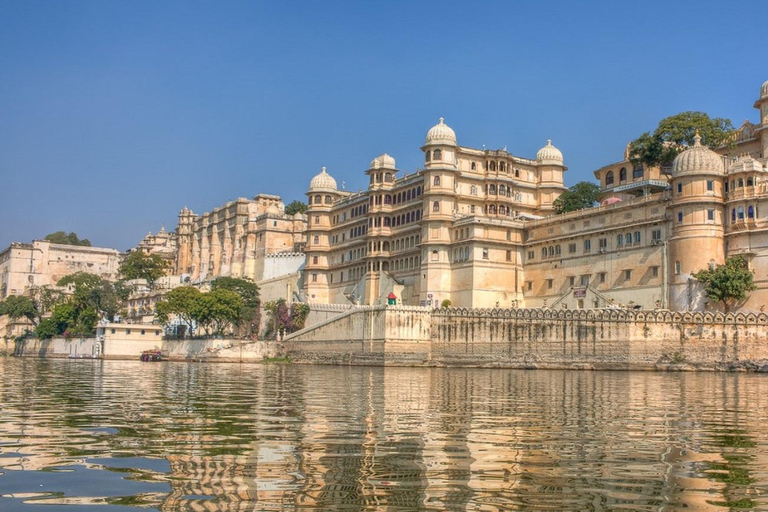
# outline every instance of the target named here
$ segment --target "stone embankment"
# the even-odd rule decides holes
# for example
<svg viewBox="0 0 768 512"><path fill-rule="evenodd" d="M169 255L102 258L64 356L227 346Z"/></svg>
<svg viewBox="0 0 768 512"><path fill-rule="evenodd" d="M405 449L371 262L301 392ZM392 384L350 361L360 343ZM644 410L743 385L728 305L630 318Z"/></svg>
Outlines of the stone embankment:
<svg viewBox="0 0 768 512"><path fill-rule="evenodd" d="M768 314L730 314L674 313L665 311L509 309L436 309L396 306L370 306L351 309L287 336L284 341L287 356L299 363L417 366L461 366L468 367L633 370L691 370L768 371Z"/></svg>
<svg viewBox="0 0 768 512"><path fill-rule="evenodd" d="M96 338L69 339L59 338L48 340L40 340L32 338L20 341L8 341L0 346L0 353L18 356L87 359L108 359L139 360L141 353L147 350L160 350L164 359L182 361L237 362L258 362L266 358L273 358L282 356L282 345L272 341L260 341L221 339L199 339L151 341L119 340L109 340L101 341Z"/></svg>

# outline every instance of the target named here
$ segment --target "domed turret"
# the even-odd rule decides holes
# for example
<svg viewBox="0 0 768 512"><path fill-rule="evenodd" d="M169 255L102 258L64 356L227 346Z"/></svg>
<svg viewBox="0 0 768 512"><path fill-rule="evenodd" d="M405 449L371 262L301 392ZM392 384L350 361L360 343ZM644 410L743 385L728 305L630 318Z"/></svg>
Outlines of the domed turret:
<svg viewBox="0 0 768 512"><path fill-rule="evenodd" d="M328 191L337 192L337 184L335 179L326 172L326 167L322 167L322 171L311 179L309 191Z"/></svg>
<svg viewBox="0 0 768 512"><path fill-rule="evenodd" d="M694 145L681 153L674 160L672 173L674 177L690 174L718 174L722 175L724 173L722 157L707 147L700 144L701 138L697 132L694 138Z"/></svg>
<svg viewBox="0 0 768 512"><path fill-rule="evenodd" d="M546 165L563 165L563 156L560 150L552 145L551 139L548 139L547 145L541 148L537 153L536 160L540 163Z"/></svg>
<svg viewBox="0 0 768 512"><path fill-rule="evenodd" d="M271 215L278 216L282 214L281 210L275 205L271 204L266 208L265 212L266 214Z"/></svg>
<svg viewBox="0 0 768 512"><path fill-rule="evenodd" d="M373 160L370 165L370 169L395 169L395 159L388 154L384 153Z"/></svg>
<svg viewBox="0 0 768 512"><path fill-rule="evenodd" d="M444 118L440 117L439 119L439 123L431 128L428 132L426 138L425 145L440 144L453 145L457 145L457 139L454 130L444 123Z"/></svg>
<svg viewBox="0 0 768 512"><path fill-rule="evenodd" d="M761 88L761 98L763 98L768 97L768 81L767 81L765 82L764 82Z"/></svg>

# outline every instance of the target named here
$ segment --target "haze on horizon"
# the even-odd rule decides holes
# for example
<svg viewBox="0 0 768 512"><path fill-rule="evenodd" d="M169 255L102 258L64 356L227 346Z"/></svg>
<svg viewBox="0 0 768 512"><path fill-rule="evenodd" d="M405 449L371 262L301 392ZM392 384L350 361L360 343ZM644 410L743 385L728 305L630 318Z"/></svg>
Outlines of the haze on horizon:
<svg viewBox="0 0 768 512"><path fill-rule="evenodd" d="M626 144L666 116L697 109L741 124L744 119L758 120L752 105L768 75L764 33L768 2L753 0L731 5L710 1L691 3L537 2L533 3L389 2L375 5L361 2L293 2L225 3L9 0L4 2L0 26L0 168L4 194L0 204L0 250L13 241L28 241L58 230L73 231L97 245L124 250L136 244L149 230L175 229L177 212L186 205L199 214L232 199L264 193L279 194L286 203L304 197L309 180L323 167L350 191L368 186L363 172L373 158L385 151L396 158L398 168L411 173L423 164L420 146L428 129L442 116L456 132L460 145L508 149L512 154L532 158L549 137L565 156L567 185L593 178L593 170L620 159Z"/></svg>

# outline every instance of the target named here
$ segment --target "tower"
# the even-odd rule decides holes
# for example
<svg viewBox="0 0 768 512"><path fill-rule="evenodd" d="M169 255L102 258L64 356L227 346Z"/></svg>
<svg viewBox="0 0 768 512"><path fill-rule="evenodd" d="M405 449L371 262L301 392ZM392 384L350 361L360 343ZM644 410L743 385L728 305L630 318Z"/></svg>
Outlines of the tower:
<svg viewBox="0 0 768 512"><path fill-rule="evenodd" d="M694 139L694 145L677 156L673 162L672 179L672 199L668 211L671 215L672 235L668 242L669 256L669 308L680 311L703 310L706 299L692 275L703 269L724 263L724 168L721 156L700 143L702 138L697 133Z"/></svg>
<svg viewBox="0 0 768 512"><path fill-rule="evenodd" d="M537 178L539 203L538 206L542 215L552 214L554 210L553 203L556 198L566 190L563 179L563 174L567 169L563 162L563 156L560 150L552 145L551 138L547 144L538 151L536 156L538 172Z"/></svg>
<svg viewBox="0 0 768 512"><path fill-rule="evenodd" d="M179 213L177 230L178 238L178 243L175 274L193 274L195 269L193 264L192 249L193 225L197 216L185 206Z"/></svg>
<svg viewBox="0 0 768 512"><path fill-rule="evenodd" d="M330 252L331 208L338 195L336 180L326 172L326 168L322 167L321 173L312 178L308 193L308 206L307 215L308 221L306 249L307 261L305 269L306 292L307 302L330 303L330 263L329 258Z"/></svg>
<svg viewBox="0 0 768 512"><path fill-rule="evenodd" d="M755 102L754 107L760 111L760 125L756 130L756 135L760 137L761 141L762 152L761 157L768 160L768 80L762 84L760 98Z"/></svg>
<svg viewBox="0 0 768 512"><path fill-rule="evenodd" d="M425 155L425 169L421 172L424 177L424 197L422 229L422 246L420 299L434 305L439 305L440 301L451 298L451 267L449 259L451 226L456 203L457 143L456 134L440 117L438 124L432 127L427 133L425 145L421 148Z"/></svg>
<svg viewBox="0 0 768 512"><path fill-rule="evenodd" d="M374 304L381 294L381 286L382 272L389 270L389 264L391 252L390 241L392 233L392 227L390 222L394 202L391 193L395 182L397 169L395 159L388 154L384 153L373 160L365 174L369 176L369 203L368 208L369 220L366 259L365 290L363 300L364 304Z"/></svg>

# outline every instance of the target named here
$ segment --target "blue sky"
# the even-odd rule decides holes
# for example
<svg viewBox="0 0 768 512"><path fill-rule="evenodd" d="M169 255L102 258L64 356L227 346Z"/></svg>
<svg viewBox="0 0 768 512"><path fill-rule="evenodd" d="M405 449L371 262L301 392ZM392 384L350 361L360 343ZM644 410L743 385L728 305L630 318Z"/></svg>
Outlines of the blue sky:
<svg viewBox="0 0 768 512"><path fill-rule="evenodd" d="M626 143L667 116L686 110L701 110L739 123L758 118L752 105L768 75L767 1L629 2L316 2L65 1L1 0L0 11L0 248L12 241L27 241L57 230L74 231L98 245L126 249L162 224L174 229L178 211L186 205L199 214L234 198L264 193L280 194L285 200L303 199L309 180L324 166L351 191L367 186L363 173L371 159L385 151L395 157L399 168L412 173L422 162L421 145L427 130L442 116L456 132L460 145L507 149L517 155L532 158L549 137L563 151L567 166L566 185L592 178L592 170L620 159Z"/></svg>

